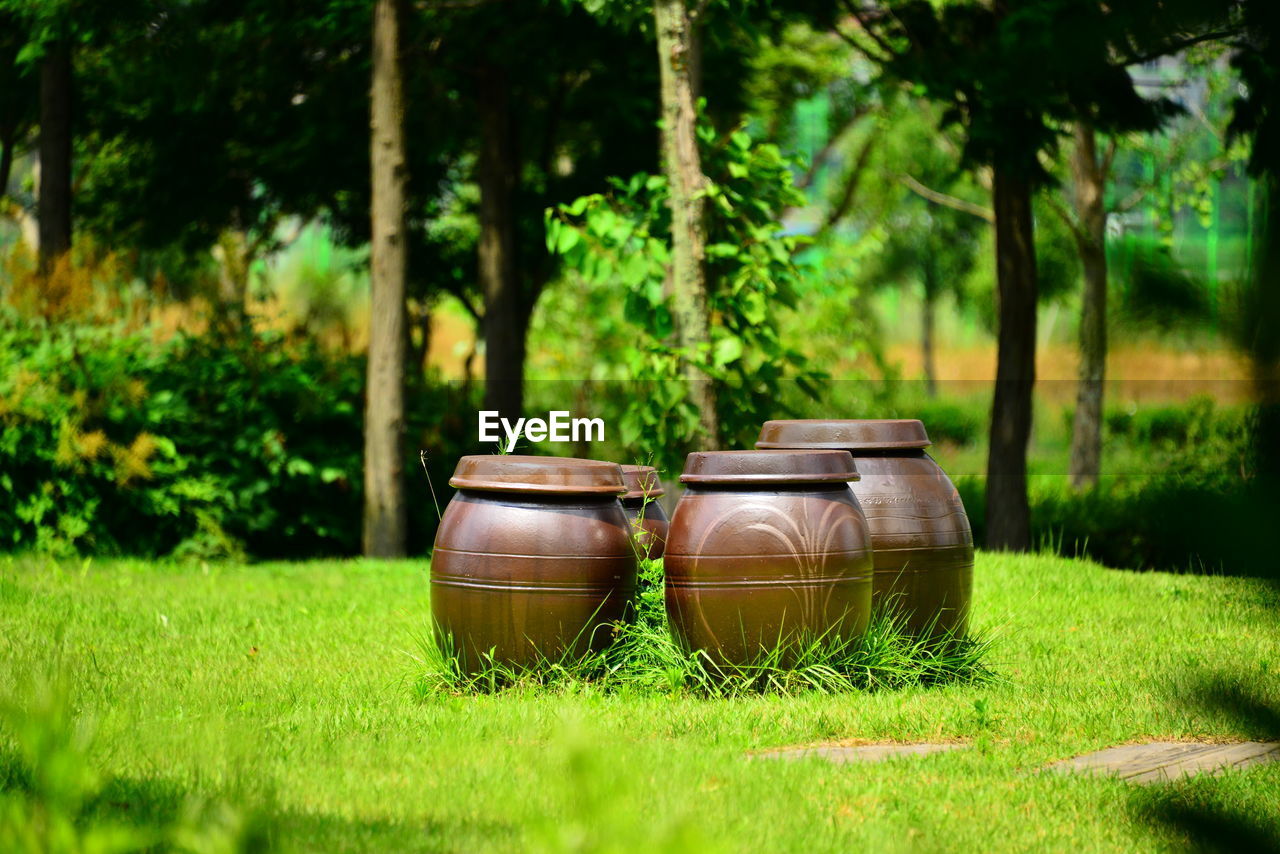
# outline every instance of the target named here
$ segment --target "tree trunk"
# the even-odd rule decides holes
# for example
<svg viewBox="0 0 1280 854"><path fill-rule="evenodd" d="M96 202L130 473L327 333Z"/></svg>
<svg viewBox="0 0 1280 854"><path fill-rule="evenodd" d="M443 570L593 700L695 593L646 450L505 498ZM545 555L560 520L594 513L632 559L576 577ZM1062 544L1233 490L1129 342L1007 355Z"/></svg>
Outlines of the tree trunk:
<svg viewBox="0 0 1280 854"><path fill-rule="evenodd" d="M406 336L407 365L415 380L425 375L431 342L432 324L432 312L430 304L425 300L406 300Z"/></svg>
<svg viewBox="0 0 1280 854"><path fill-rule="evenodd" d="M252 262L249 236L236 225L225 230L219 237L213 253L219 264L218 291L217 296L218 302L217 311L232 328L245 319ZM241 220L238 213L232 219L237 223Z"/></svg>
<svg viewBox="0 0 1280 854"><path fill-rule="evenodd" d="M923 370L927 395L932 399L937 396L935 356L935 317L936 299L939 286L936 261L931 256L923 259L923 296L921 312L921 339Z"/></svg>
<svg viewBox="0 0 1280 854"><path fill-rule="evenodd" d="M40 71L40 126L39 141L40 175L38 205L39 239L39 270L44 275L49 275L56 263L70 250L72 235L71 211L72 121L72 60L70 43L63 38L47 43Z"/></svg>
<svg viewBox="0 0 1280 854"><path fill-rule="evenodd" d="M0 200L7 196L7 189L12 170L16 134L12 131L6 131L0 141Z"/></svg>
<svg viewBox="0 0 1280 854"><path fill-rule="evenodd" d="M999 322L996 378L990 431L986 508L987 548L1020 551L1030 548L1030 520L1026 474L1027 445L1030 437L1035 369L1037 279L1031 185L1025 174L997 163L993 171L993 192L996 232L998 311Z"/></svg>
<svg viewBox="0 0 1280 854"><path fill-rule="evenodd" d="M370 261L371 309L365 418L365 444L363 553L367 556L386 557L404 556L406 550L407 518L404 496L404 399L406 255L405 232L406 168L402 72L400 52L401 27L404 19L404 0L377 0L374 8L371 101L371 250Z"/></svg>
<svg viewBox="0 0 1280 854"><path fill-rule="evenodd" d="M1093 126L1083 121L1076 124L1072 169L1078 227L1077 241L1084 275L1080 329L1080 359L1076 409L1074 414L1070 464L1071 485L1078 489L1095 484L1099 478L1102 447L1102 414L1107 353L1106 309L1108 276L1105 242L1106 216L1104 206L1105 175L1097 154L1095 132Z"/></svg>
<svg viewBox="0 0 1280 854"><path fill-rule="evenodd" d="M1268 533L1276 517L1273 510L1280 501L1277 497L1280 493L1280 338L1274 333L1280 322L1280 175L1264 173L1258 177L1258 197L1256 213L1252 217L1256 234L1247 299L1249 314L1243 325L1244 347L1251 361L1257 406L1253 435L1255 463L1259 477L1259 493L1268 497L1257 515L1268 519L1257 527ZM1268 561L1275 565L1267 535L1263 532L1261 539L1268 542L1258 550L1258 564Z"/></svg>
<svg viewBox="0 0 1280 854"><path fill-rule="evenodd" d="M710 323L704 263L706 241L705 201L701 194L706 180L702 172L696 134L696 99L699 52L696 32L684 0L656 0L654 8L660 71L663 126L662 141L664 168L670 187L669 204L672 215L672 266L670 278L672 317L676 347L695 357L683 361L683 374L700 415L702 449L717 447L719 435L715 388L697 363L710 342Z"/></svg>
<svg viewBox="0 0 1280 854"><path fill-rule="evenodd" d="M480 190L478 258L478 272L484 299L483 335L485 343L485 374L484 407L513 420L523 416L523 371L526 353L527 312L517 265L514 202L519 170L511 118L509 85L504 69L488 65L479 71L479 105L482 137L478 165L478 181Z"/></svg>

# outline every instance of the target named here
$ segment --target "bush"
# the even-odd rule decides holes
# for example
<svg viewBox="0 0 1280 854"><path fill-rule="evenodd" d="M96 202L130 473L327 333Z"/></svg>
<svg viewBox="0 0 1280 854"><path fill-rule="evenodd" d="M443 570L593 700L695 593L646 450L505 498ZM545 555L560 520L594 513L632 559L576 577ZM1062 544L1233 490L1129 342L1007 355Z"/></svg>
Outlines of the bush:
<svg viewBox="0 0 1280 854"><path fill-rule="evenodd" d="M357 553L361 541L363 358L329 354L310 342L289 340L277 333L179 335L163 341L119 325L67 321L51 324L0 311L0 356L10 368L0 379L0 536L10 549L58 553L206 557L293 557ZM447 421L458 409L451 388L422 388L410 395L410 436L415 446L432 448L440 463L450 464L461 449L447 438L462 431ZM428 542L436 516L430 511L416 514L413 541L420 547ZM434 472L439 483L449 472Z"/></svg>
<svg viewBox="0 0 1280 854"><path fill-rule="evenodd" d="M1109 437L1122 437L1131 442L1154 446L1159 450L1175 450L1181 448L1194 448L1198 453L1220 450L1225 447L1235 449L1243 446L1248 440L1251 424L1250 411L1243 407L1217 407L1213 399L1207 396L1196 396L1184 404L1126 409L1109 409L1104 416L1105 428Z"/></svg>
<svg viewBox="0 0 1280 854"><path fill-rule="evenodd" d="M984 399L981 406L968 403L937 400L927 400L909 409L913 414L905 414L897 417L919 418L925 425L930 439L936 444L949 443L957 445L973 445L985 439L990 406Z"/></svg>
<svg viewBox="0 0 1280 854"><path fill-rule="evenodd" d="M1257 480L1225 482L1171 476L1103 478L1096 487L1082 492L1073 491L1064 477L1032 477L1029 492L1034 545L1070 557L1083 556L1112 567L1128 569L1223 573L1237 575L1266 576L1275 574L1273 529L1280 514L1275 491ZM975 541L982 543L985 537L985 497L981 477L957 478L957 485L973 526Z"/></svg>

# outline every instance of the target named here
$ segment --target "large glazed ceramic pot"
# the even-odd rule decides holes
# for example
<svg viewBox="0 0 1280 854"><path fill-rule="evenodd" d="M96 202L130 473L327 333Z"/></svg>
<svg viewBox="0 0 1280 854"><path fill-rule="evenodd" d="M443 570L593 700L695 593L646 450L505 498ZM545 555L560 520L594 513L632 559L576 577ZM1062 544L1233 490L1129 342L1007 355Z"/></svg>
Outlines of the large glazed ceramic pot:
<svg viewBox="0 0 1280 854"><path fill-rule="evenodd" d="M665 604L672 631L685 648L705 651L718 665L742 666L759 660L766 651L806 639L850 640L864 632L870 615L872 561L867 524L846 484L859 477L848 453L827 451L725 451L689 454L681 480L687 487L672 517L665 557Z"/></svg>
<svg viewBox="0 0 1280 854"><path fill-rule="evenodd" d="M621 499L621 504L631 526L631 530L641 556L652 559L661 558L664 553L669 527L668 517L657 499L665 494L654 466L622 465L622 471L626 490Z"/></svg>
<svg viewBox="0 0 1280 854"><path fill-rule="evenodd" d="M618 500L624 489L619 465L582 459L514 456L463 456L449 484L459 489L445 511L436 538L431 567L431 605L438 640L455 653L468 673L482 669L491 650L494 662L516 668L526 668L604 648L611 639L610 624L624 618L636 587L636 560L625 515Z"/></svg>
<svg viewBox="0 0 1280 854"><path fill-rule="evenodd" d="M910 630L918 632L931 627L934 634L965 632L971 604L974 556L972 535L965 509L952 482L924 449L931 445L922 422L915 420L801 420L765 422L757 448L845 449L852 454L862 479L851 485L870 526L875 562L874 603L902 610Z"/></svg>

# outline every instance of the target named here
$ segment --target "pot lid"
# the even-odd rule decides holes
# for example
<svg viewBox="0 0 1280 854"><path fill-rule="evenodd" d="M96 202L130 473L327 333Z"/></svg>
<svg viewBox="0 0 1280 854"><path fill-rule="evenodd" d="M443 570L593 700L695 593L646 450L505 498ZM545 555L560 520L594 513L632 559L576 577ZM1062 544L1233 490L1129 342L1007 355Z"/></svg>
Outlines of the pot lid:
<svg viewBox="0 0 1280 854"><path fill-rule="evenodd" d="M624 484L628 491L621 497L625 500L630 499L656 498L665 494L655 468L651 466L633 465L621 465Z"/></svg>
<svg viewBox="0 0 1280 854"><path fill-rule="evenodd" d="M781 420L767 421L762 427L756 447L762 449L797 448L863 450L923 449L931 444L922 422L915 419L866 419L862 420Z"/></svg>
<svg viewBox="0 0 1280 854"><path fill-rule="evenodd" d="M840 450L733 450L689 453L680 482L695 484L775 484L824 482L845 482L858 480L859 476L849 452Z"/></svg>
<svg viewBox="0 0 1280 854"><path fill-rule="evenodd" d="M621 468L615 463L585 459L512 455L472 455L461 457L449 484L455 488L507 492L620 495L624 490Z"/></svg>

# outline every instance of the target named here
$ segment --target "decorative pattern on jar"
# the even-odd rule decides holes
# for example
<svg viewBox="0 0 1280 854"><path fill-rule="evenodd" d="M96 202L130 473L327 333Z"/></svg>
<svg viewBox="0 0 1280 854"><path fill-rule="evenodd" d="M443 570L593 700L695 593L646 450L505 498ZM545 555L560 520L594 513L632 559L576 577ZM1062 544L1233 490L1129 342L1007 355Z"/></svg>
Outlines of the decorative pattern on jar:
<svg viewBox="0 0 1280 854"><path fill-rule="evenodd" d="M851 485L870 527L875 562L874 605L900 609L910 631L961 635L967 628L972 599L974 554L971 527L961 499L947 475L924 450L931 444L921 420L809 420L771 421L764 423L756 447L764 449L796 448L849 450L862 478Z"/></svg>
<svg viewBox="0 0 1280 854"><path fill-rule="evenodd" d="M624 491L621 468L613 463L578 459L510 455L462 457L449 484L458 489L441 519L431 563L431 605L438 643L458 656L462 667L471 674L483 669L491 655L494 663L522 669L602 650L612 639L612 624L625 618L635 593L637 565L627 520L618 498Z"/></svg>
<svg viewBox="0 0 1280 854"><path fill-rule="evenodd" d="M704 651L717 665L749 665L779 646L785 663L789 645L820 638L842 643L864 633L870 616L872 562L867 524L846 484L859 476L848 453L827 451L721 451L689 454L681 480L687 487L672 516L665 558L665 603L672 632L685 648Z"/></svg>
<svg viewBox="0 0 1280 854"><path fill-rule="evenodd" d="M622 470L626 491L620 500L631 527L632 534L642 557L654 559L663 557L669 528L669 520L658 499L665 494L655 468L651 466L623 465Z"/></svg>

